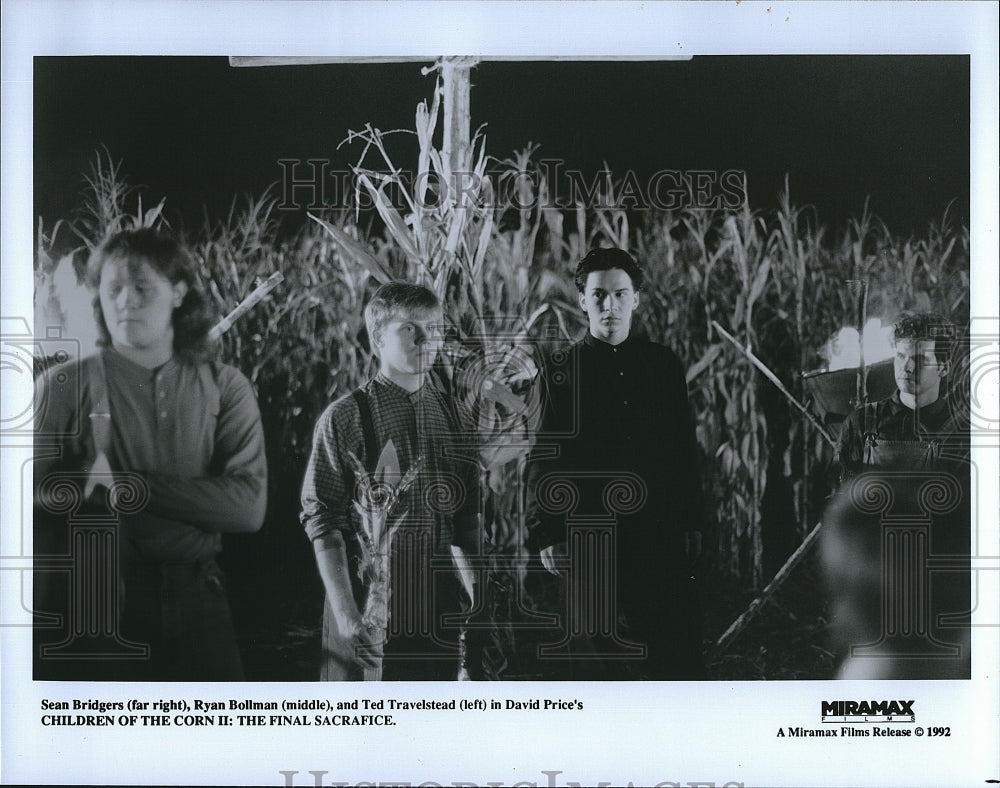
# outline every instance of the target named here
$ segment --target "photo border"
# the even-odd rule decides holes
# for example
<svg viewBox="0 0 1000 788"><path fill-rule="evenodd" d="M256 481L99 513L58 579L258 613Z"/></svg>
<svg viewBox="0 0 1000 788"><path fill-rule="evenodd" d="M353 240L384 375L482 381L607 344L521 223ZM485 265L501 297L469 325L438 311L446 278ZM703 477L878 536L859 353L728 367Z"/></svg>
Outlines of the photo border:
<svg viewBox="0 0 1000 788"><path fill-rule="evenodd" d="M994 604L974 612L972 680L927 682L723 682L592 685L569 683L357 685L282 684L212 685L57 685L30 681L30 629L17 626L19 592L11 579L30 566L31 550L2 528L0 584L2 782L199 783L312 785L318 771L322 784L374 782L591 784L898 785L978 784L1000 777L997 762L989 760L1000 734L997 721L1000 546L994 513L979 523L979 551L973 559L980 597ZM971 58L971 184L972 334L1000 337L1000 307L997 302L997 5L993 3L608 3L443 3L37 2L15 0L3 3L2 310L4 335L13 336L31 324L33 239L31 57L42 54L333 55L348 57L459 54L521 58L652 58L675 54L969 54ZM43 728L39 722L41 700L63 697L108 700L135 696L153 700L334 698L582 700L583 712L509 713L490 718L474 711L405 715L397 728L331 729L105 729ZM870 741L775 740L779 726L813 727L831 694L841 698L915 698L919 719L954 731L948 740ZM21 435L2 440L3 523L29 521L31 440ZM979 479L998 478L996 367L986 370L979 407L989 428L972 441ZM30 381L5 369L3 399L15 406L30 394ZM996 484L978 489L979 512L998 512Z"/></svg>

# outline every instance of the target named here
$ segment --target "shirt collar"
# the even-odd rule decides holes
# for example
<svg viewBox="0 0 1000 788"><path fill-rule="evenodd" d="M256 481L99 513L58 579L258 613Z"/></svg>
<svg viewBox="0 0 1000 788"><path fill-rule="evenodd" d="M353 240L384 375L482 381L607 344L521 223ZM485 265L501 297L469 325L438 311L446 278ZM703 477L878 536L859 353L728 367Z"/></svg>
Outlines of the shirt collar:
<svg viewBox="0 0 1000 788"><path fill-rule="evenodd" d="M919 408L920 413L927 416L934 416L945 411L947 407L947 396L940 396L933 402ZM904 411L915 412L915 410L908 407L901 402L899 389L897 389L889 399L895 411Z"/></svg>
<svg viewBox="0 0 1000 788"><path fill-rule="evenodd" d="M176 357L172 357L159 367L149 368L134 362L118 351L112 346L108 345L102 350L105 363L109 363L126 370L135 378L150 380L159 375L170 373L178 364Z"/></svg>
<svg viewBox="0 0 1000 788"><path fill-rule="evenodd" d="M582 341L583 344L599 353L612 354L630 350L638 344L638 340L634 332L630 332L629 336L622 342L617 345L612 345L593 336L589 330Z"/></svg>
<svg viewBox="0 0 1000 788"><path fill-rule="evenodd" d="M415 403L421 400L429 385L427 377L426 376L420 388L413 392L408 391L390 379L379 370L374 379L375 383L398 396L407 399L410 403Z"/></svg>

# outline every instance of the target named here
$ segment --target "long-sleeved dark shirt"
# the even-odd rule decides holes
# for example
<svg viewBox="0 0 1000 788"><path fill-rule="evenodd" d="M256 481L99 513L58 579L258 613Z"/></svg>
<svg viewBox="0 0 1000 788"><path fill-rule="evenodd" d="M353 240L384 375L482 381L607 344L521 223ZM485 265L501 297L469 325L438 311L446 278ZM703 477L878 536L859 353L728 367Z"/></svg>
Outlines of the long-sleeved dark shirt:
<svg viewBox="0 0 1000 788"><path fill-rule="evenodd" d="M580 498L570 513L574 517L592 515L617 517L617 548L622 572L639 578L684 562L684 532L701 530L701 486L698 451L682 363L670 349L633 335L615 347L589 335L567 351L554 354L544 373L545 407L540 432L529 463L528 498L529 545L537 550L567 540L567 513L555 514L539 503L539 484L563 474L574 486ZM642 488L642 501L630 500L626 489ZM616 493L612 484L617 473L624 481Z"/></svg>
<svg viewBox="0 0 1000 788"><path fill-rule="evenodd" d="M221 547L221 533L257 531L262 525L266 506L266 459L258 406L249 381L235 368L220 364L191 364L172 359L157 369L146 369L107 347L102 354L111 425L108 458L112 472L125 471L140 474L150 497L139 512L121 515L123 561L186 562L210 559ZM50 368L36 382L34 482L37 508L46 508L39 495L44 493L46 476L61 471L80 472L92 468L96 454L89 415L93 409L90 378L97 358L92 356Z"/></svg>

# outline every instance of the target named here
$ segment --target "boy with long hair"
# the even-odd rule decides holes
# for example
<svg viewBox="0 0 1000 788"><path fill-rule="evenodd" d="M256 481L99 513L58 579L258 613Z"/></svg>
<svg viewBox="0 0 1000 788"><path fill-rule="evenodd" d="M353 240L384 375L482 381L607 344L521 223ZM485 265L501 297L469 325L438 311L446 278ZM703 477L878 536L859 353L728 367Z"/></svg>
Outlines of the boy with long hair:
<svg viewBox="0 0 1000 788"><path fill-rule="evenodd" d="M242 680L243 672L221 571L215 561L224 533L254 532L262 526L266 504L266 464L259 410L250 382L237 369L214 361L213 313L198 283L194 261L178 240L162 231L146 228L115 233L91 254L87 271L100 343L98 353L47 369L36 382L34 485L36 577L36 678L167 680ZM105 532L78 528L75 524L107 523L114 529L113 543L92 549ZM43 569L47 560L73 556L73 572Z"/></svg>

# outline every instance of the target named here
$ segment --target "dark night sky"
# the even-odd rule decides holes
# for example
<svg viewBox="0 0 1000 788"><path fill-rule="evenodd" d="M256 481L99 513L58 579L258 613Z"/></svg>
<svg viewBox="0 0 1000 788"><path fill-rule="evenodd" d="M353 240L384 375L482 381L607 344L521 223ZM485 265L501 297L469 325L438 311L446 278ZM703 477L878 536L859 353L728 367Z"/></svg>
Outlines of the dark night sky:
<svg viewBox="0 0 1000 788"><path fill-rule="evenodd" d="M954 214L967 221L969 206L969 59L963 56L699 56L690 61L572 63L483 62L473 71L472 124L487 123L488 152L503 159L530 141L540 145L537 158L559 158L590 176L606 161L617 177L632 169L644 180L657 169L746 170L752 208L770 208L788 173L794 203L816 205L822 222L835 225L860 212L868 195L873 209L898 234L920 233L955 199ZM369 122L382 129L412 128L415 104L430 94L433 78L421 76L419 64L231 68L224 57L36 57L34 101L35 212L51 224L78 204L83 174L101 144L122 161L130 184L145 186L148 198L167 197L168 217L187 225L199 223L204 204L213 217L225 209L235 193L258 193L280 177L279 158L324 158L340 169L356 161L361 146L335 150L348 131ZM397 165L413 167L416 141L399 138Z"/></svg>

